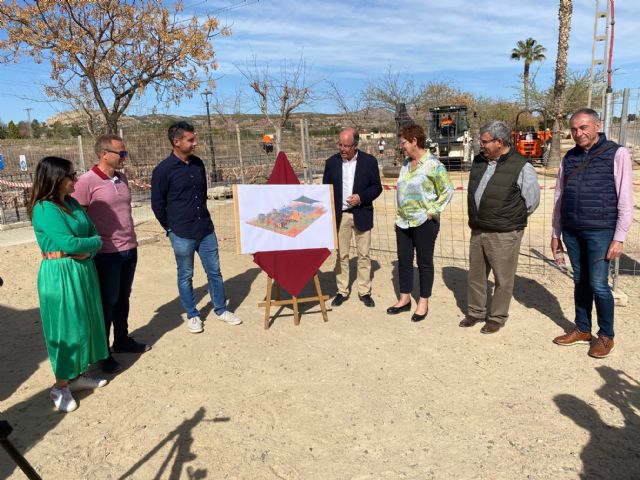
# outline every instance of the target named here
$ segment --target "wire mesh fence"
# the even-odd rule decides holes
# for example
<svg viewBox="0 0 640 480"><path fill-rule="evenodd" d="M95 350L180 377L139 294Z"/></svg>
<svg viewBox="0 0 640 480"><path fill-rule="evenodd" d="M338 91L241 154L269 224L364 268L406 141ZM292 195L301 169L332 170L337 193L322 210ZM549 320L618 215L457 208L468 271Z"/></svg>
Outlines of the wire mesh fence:
<svg viewBox="0 0 640 480"><path fill-rule="evenodd" d="M221 248L235 250L235 229L230 185L237 183L265 183L274 165L276 152L268 152L263 148L262 137L267 132L263 123L214 130L211 143L205 123L195 123L199 145L196 152L208 167L210 185L209 204ZM47 155L61 156L72 161L78 172L90 169L97 157L93 151L94 138L83 137L69 140L24 140L0 141L0 152L4 157L5 168L0 173L0 225L26 221L26 203L37 160ZM128 176L132 193L136 221L154 220L150 205L150 187L153 168L171 152L165 126L138 126L123 128L121 133L130 156L123 170ZM335 152L339 128L317 125L299 118L282 132L281 145L300 180L320 184L325 160ZM550 259L551 220L556 172L536 167L541 188L541 207L531 216L522 244L519 271L535 273L556 270ZM453 199L442 217L435 257L436 266L468 267L468 246L470 231L467 225L466 191L469 172L449 171L456 189ZM383 177L384 190L375 203L375 225L372 237L372 256L380 261L391 262L396 260L395 220L396 204L396 179ZM619 277L640 278L640 227L636 219L629 233L619 268ZM397 139L388 137L384 157L378 155L378 136L362 135L359 148L379 157L381 171L393 162ZM26 171L21 171L20 158L26 159Z"/></svg>

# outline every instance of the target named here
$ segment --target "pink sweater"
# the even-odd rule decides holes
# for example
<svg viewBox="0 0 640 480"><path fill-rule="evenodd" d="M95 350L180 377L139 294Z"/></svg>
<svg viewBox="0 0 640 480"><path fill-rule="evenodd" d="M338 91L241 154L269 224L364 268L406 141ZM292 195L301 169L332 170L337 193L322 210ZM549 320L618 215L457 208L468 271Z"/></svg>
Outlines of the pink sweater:
<svg viewBox="0 0 640 480"><path fill-rule="evenodd" d="M125 175L117 171L111 179L95 165L92 169L80 176L75 186L75 192L71 195L86 209L89 216L94 223L101 237L103 245L99 253L111 253L129 250L137 247L137 241L131 211L131 195L128 185L128 181Z"/></svg>

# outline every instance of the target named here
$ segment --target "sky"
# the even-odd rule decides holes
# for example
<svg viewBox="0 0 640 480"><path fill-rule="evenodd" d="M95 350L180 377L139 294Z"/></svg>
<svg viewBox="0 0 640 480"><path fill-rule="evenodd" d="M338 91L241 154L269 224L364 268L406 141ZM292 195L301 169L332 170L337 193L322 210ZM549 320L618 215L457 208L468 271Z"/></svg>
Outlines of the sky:
<svg viewBox="0 0 640 480"><path fill-rule="evenodd" d="M532 37L547 49L545 61L531 66L538 85L544 87L553 84L558 32L558 0L450 0L346 1L324 0L186 0L184 14L189 16L210 13L232 27L231 37L215 37L214 42L219 69L214 73L220 98L233 98L236 92L247 92L246 82L237 70L255 57L259 64L268 64L272 72L278 72L283 61L296 62L302 56L306 62L308 83L314 84L320 98L302 110L329 113L337 111L332 101L321 93L326 87L326 81L335 82L347 98L353 98L371 82L391 70L412 79L418 84L434 81L443 82L478 96L514 100L524 63L509 59L517 41ZM41 121L65 110L65 106L48 100L41 86L49 80L49 66L36 64L24 57L18 64L0 65L0 119L4 122L26 120L28 115ZM637 46L637 33L640 29L640 0L618 0L615 4L615 32L613 62L615 89L640 87L640 50ZM585 71L591 67L596 0L574 0L569 56L569 71ZM137 115L150 113L155 106L158 112L184 116L205 114L205 106L199 91L168 109L149 97L134 101L127 113ZM250 94L242 94L242 112L256 112L257 108ZM601 41L597 53L602 57L603 45ZM606 0L600 0L600 9L606 8Z"/></svg>

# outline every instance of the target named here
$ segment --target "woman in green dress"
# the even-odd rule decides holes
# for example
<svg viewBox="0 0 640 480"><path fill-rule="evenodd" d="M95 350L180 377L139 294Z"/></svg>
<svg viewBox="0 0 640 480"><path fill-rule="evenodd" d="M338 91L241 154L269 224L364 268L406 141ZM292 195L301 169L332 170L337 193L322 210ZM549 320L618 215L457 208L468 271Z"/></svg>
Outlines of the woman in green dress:
<svg viewBox="0 0 640 480"><path fill-rule="evenodd" d="M91 377L85 373L90 365L107 357L108 351L103 319L98 278L92 257L101 248L101 241L95 227L81 206L69 196L74 190L76 174L70 161L56 157L45 157L38 164L35 175L28 210L42 255L37 283L42 323L48 354L56 380L50 394L56 408L61 411L68 412L77 409L77 403L70 392L104 386L108 381Z"/></svg>

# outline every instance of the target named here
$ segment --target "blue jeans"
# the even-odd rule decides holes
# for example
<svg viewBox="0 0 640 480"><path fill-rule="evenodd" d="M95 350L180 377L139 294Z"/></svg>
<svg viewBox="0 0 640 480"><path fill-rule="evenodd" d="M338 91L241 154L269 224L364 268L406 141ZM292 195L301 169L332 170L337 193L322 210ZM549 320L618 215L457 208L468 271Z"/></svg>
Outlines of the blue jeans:
<svg viewBox="0 0 640 480"><path fill-rule="evenodd" d="M592 320L592 307L595 299L596 312L599 328L598 334L614 338L614 299L608 283L609 268L610 262L605 258L609 247L614 235L614 229L582 230L572 230L566 229L561 233L572 265L574 281L575 323L577 328L583 332L591 332Z"/></svg>
<svg viewBox="0 0 640 480"><path fill-rule="evenodd" d="M202 264L207 276L209 293L212 300L214 311L218 316L226 311L226 300L220 266L217 237L213 232L199 240L183 238L178 236L172 232L168 233L175 254L178 276L178 288L180 299L189 319L200 315L196 307L196 301L193 290L194 252L198 252Z"/></svg>
<svg viewBox="0 0 640 480"><path fill-rule="evenodd" d="M134 248L126 251L110 253L98 253L94 259L99 280L107 341L109 340L111 325L113 325L114 335L114 345L126 340L128 336L128 329L129 299L137 263L137 249Z"/></svg>

